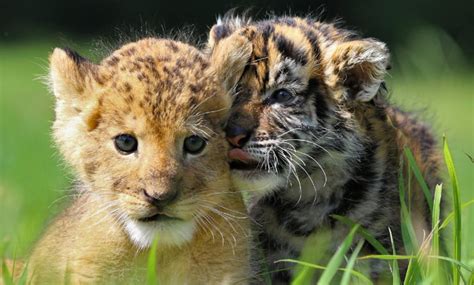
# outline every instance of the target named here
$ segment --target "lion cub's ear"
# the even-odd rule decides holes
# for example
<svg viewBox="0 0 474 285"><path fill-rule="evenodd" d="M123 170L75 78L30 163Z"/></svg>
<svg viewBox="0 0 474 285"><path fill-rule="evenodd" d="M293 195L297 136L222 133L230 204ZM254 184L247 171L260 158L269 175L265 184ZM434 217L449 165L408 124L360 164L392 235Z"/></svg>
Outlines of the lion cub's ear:
<svg viewBox="0 0 474 285"><path fill-rule="evenodd" d="M100 115L96 93L97 86L99 85L99 66L92 63L71 50L56 48L50 56L50 68L49 81L50 87L56 98L55 114L56 114L53 126L53 133L56 142L67 161L76 167L81 160L80 151L80 145L85 144L84 135L88 132L94 130L97 126L100 119Z"/></svg>
<svg viewBox="0 0 474 285"><path fill-rule="evenodd" d="M91 86L92 88L93 75L97 70L97 66L70 49L55 48L50 57L50 85L55 96L59 99L65 99L65 100L74 98L79 99L83 96L87 96L84 94Z"/></svg>
<svg viewBox="0 0 474 285"><path fill-rule="evenodd" d="M356 40L335 44L334 48L329 48L328 54L325 59L327 63L326 72L328 76L329 85L335 87L341 86L345 88L344 98L350 100L355 100L363 102L368 102L376 95L384 78L389 62L389 52L385 44L379 41L372 39L364 39L360 40Z"/></svg>
<svg viewBox="0 0 474 285"><path fill-rule="evenodd" d="M56 98L56 121L68 121L79 116L86 125L88 130L92 130L97 124L97 116L94 114L97 113L97 99L94 90L100 81L99 76L99 67L72 50L56 48L50 56L50 87Z"/></svg>

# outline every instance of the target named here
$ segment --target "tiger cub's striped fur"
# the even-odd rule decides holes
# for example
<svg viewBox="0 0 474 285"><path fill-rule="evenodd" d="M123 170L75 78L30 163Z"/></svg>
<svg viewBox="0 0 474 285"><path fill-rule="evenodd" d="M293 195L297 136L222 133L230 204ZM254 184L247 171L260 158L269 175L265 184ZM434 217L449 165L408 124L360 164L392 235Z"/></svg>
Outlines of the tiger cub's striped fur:
<svg viewBox="0 0 474 285"><path fill-rule="evenodd" d="M235 90L235 97L227 129L228 139L234 147L229 154L232 161L234 179L241 189L251 193L250 212L261 227L258 237L275 284L290 282L292 270L280 270L292 265L273 262L285 258L297 258L307 237L328 226L339 242L347 230L330 217L334 214L347 216L369 229L386 248L391 248L389 228L398 252L403 252L400 224L400 204L398 186L398 175L402 169L403 147L411 148L430 188L439 182L439 157L435 147L436 143L427 127L412 116L390 105L387 100L384 79L389 63L389 52L385 44L375 39L361 37L355 33L309 18L279 17L261 21L253 21L235 17L226 17L211 28L208 47L211 53L224 37L237 33L244 36L252 43L253 52ZM428 209L421 190L414 182L411 203L412 217L418 239L422 240L430 231ZM382 270L378 264L372 267L375 276Z"/></svg>

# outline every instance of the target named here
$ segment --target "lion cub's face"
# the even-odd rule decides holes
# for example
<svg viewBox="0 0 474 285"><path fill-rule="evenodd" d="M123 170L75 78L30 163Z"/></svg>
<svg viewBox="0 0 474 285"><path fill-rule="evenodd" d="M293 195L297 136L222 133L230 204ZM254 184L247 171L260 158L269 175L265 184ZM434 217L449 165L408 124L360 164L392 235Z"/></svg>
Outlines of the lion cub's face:
<svg viewBox="0 0 474 285"><path fill-rule="evenodd" d="M161 243L178 244L190 240L196 227L196 220L218 204L224 196L215 193L229 191L228 166L226 160L227 146L221 128L225 121L230 102L224 87L234 84L219 77L228 62L221 58L210 61L196 49L188 45L170 40L146 39L124 46L97 65L90 62L71 51L56 49L51 56L51 84L57 100L54 127L54 136L66 160L72 165L85 186L85 191L92 191L103 204L103 208L97 210L97 219L106 214L114 214L124 226L133 241L140 247L148 247L158 233ZM232 62L234 67L244 67L245 63Z"/></svg>

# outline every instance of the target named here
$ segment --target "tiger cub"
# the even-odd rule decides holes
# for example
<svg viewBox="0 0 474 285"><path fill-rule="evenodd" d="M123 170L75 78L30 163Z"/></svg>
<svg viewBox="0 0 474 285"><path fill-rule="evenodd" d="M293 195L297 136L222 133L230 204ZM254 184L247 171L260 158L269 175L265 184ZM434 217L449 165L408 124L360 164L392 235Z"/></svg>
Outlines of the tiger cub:
<svg viewBox="0 0 474 285"><path fill-rule="evenodd" d="M188 44L171 40L149 38L127 44L114 52L99 64L94 64L68 49L55 49L50 58L50 77L51 87L56 98L56 116L53 128L55 140L64 158L72 167L80 181L76 189L78 193L71 206L55 219L35 247L27 264L29 284L84 284L109 283L144 284L147 274L147 259L153 240L157 239L156 266L156 274L160 284L245 284L251 275L249 263L249 224L241 195L232 187L227 159L227 144L223 130L231 100L227 91L238 79L227 74L241 74L251 50L247 42L236 36L230 41L241 46L237 51L228 53L229 47L225 46L224 51L209 59L204 54Z"/></svg>
<svg viewBox="0 0 474 285"><path fill-rule="evenodd" d="M411 149L430 189L440 182L439 159L435 141L427 126L408 114L389 104L386 95L384 77L389 66L389 52L385 44L373 38L364 38L355 33L310 18L278 17L257 21L232 16L221 19L211 29L208 41L208 52L216 53L228 37L239 35L246 37L252 45L252 54L246 59L248 63L234 90L234 100L231 113L226 129L226 135L232 147L229 153L233 177L239 188L250 193L249 209L251 215L260 226L258 239L274 284L288 284L292 278L292 264L274 262L280 259L298 257L305 242L309 236L325 228L331 229L337 246L348 230L330 215L345 216L359 223L373 234L387 249L391 249L390 234L391 230L397 252L403 252L400 222L400 204L398 175L406 165L401 164L404 146ZM421 241L430 231L428 206L418 184L413 180L411 203L412 218L417 237ZM375 262L371 268L375 276L389 267ZM229 53L239 47L230 46ZM365 250L374 251L369 245Z"/></svg>

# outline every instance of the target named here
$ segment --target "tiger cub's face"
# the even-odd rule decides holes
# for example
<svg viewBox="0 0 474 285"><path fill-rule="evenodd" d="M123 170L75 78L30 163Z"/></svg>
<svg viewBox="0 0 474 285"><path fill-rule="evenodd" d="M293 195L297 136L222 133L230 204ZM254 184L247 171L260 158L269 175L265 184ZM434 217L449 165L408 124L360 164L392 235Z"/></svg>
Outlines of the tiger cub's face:
<svg viewBox="0 0 474 285"><path fill-rule="evenodd" d="M247 59L248 63L235 88L233 106L226 130L228 140L232 146L229 154L235 180L243 190L256 191L262 194L291 183L301 183L300 179L318 174L316 182L310 178L312 184L324 184L327 176L324 171L326 158L331 157L343 157L348 150L351 139L344 131L351 127L351 106L371 101L376 94L383 79L388 62L388 52L384 44L372 39L357 39L353 33L338 29L331 25L300 18L277 18L272 20L250 23L236 17L219 21L211 30L208 44L211 51L220 45L221 40L235 34L244 35L252 44L252 55Z"/></svg>

